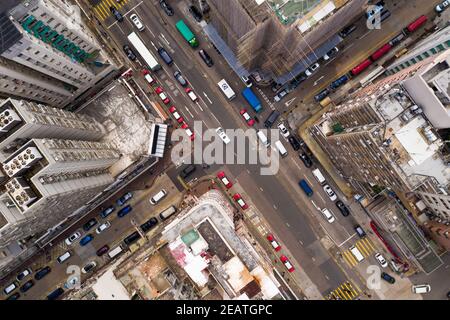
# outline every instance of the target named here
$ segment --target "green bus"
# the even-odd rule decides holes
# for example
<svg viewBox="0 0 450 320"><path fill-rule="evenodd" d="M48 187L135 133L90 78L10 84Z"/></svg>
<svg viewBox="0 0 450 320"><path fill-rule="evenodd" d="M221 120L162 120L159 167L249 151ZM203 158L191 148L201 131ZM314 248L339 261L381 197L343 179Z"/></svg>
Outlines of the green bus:
<svg viewBox="0 0 450 320"><path fill-rule="evenodd" d="M192 47L198 47L199 44L198 41L193 33L189 28L184 22L185 21L181 20L176 23L176 27L181 34L184 38L191 46Z"/></svg>

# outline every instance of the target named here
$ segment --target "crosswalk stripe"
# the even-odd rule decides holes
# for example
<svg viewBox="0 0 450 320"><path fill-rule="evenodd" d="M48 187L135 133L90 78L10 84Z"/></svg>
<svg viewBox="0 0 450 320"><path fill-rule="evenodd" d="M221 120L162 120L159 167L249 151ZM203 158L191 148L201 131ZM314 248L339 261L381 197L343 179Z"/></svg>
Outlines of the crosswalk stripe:
<svg viewBox="0 0 450 320"><path fill-rule="evenodd" d="M368 246L374 251L377 249L375 247L371 240L367 238L366 241Z"/></svg>
<svg viewBox="0 0 450 320"><path fill-rule="evenodd" d="M95 7L98 11L100 16L103 20L107 18L108 14L108 13L103 7L101 2L100 4Z"/></svg>
<svg viewBox="0 0 450 320"><path fill-rule="evenodd" d="M349 294L343 290L340 286L338 289L341 294L345 300L351 300L351 298Z"/></svg>
<svg viewBox="0 0 450 320"><path fill-rule="evenodd" d="M343 254L344 259L351 267L355 267L353 266L357 265L357 261L356 260L351 253L352 252L346 251L344 251Z"/></svg>
<svg viewBox="0 0 450 320"><path fill-rule="evenodd" d="M364 243L358 242L357 241L356 246L361 252L362 252L363 256L367 257L371 254L367 250L363 244Z"/></svg>
<svg viewBox="0 0 450 320"><path fill-rule="evenodd" d="M347 290L349 290L350 293L349 294L351 293L351 297L352 299L357 296L357 292L355 292L355 291L351 285L351 283L345 283L343 284Z"/></svg>
<svg viewBox="0 0 450 320"><path fill-rule="evenodd" d="M103 21L104 19L104 18L101 12L98 7L94 7L94 11L97 16L99 19L99 20Z"/></svg>

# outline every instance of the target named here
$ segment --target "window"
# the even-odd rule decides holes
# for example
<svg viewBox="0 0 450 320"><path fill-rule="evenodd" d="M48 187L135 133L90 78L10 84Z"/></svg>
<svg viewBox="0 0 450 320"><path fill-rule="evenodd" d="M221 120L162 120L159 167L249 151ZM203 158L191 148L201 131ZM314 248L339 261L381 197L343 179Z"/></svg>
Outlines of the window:
<svg viewBox="0 0 450 320"><path fill-rule="evenodd" d="M423 59L424 58L420 55L416 57L419 61L422 61Z"/></svg>
<svg viewBox="0 0 450 320"><path fill-rule="evenodd" d="M440 53L441 50L442 51L446 50L445 49L444 45L442 44L441 44L436 47Z"/></svg>
<svg viewBox="0 0 450 320"><path fill-rule="evenodd" d="M425 52L422 54L426 57L429 57L431 55L427 52Z"/></svg>
<svg viewBox="0 0 450 320"><path fill-rule="evenodd" d="M438 53L437 52L436 48L432 48L430 51L434 54Z"/></svg>

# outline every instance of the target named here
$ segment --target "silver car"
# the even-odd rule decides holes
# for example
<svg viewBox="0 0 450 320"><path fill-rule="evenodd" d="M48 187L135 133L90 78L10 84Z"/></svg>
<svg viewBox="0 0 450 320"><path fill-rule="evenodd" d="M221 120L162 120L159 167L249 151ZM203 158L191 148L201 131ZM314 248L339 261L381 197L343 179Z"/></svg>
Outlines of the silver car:
<svg viewBox="0 0 450 320"><path fill-rule="evenodd" d="M139 18L136 14L132 14L131 16L130 14L130 19L139 31L143 31L145 28L145 27L142 23Z"/></svg>

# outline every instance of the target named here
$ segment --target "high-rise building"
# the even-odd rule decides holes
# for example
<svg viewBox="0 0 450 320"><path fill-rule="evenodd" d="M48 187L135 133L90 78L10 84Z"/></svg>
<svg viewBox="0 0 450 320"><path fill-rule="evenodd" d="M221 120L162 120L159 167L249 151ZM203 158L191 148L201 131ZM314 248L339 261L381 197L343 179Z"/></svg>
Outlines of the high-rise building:
<svg viewBox="0 0 450 320"><path fill-rule="evenodd" d="M19 97L36 101L58 107L63 107L78 98L85 97L97 86L103 83L102 79L106 78L117 70L116 66L105 56L99 45L83 23L77 6L69 5L66 1L42 0L23 0L7 12L0 13L0 32L3 40L0 45L0 94L9 97Z"/></svg>
<svg viewBox="0 0 450 320"><path fill-rule="evenodd" d="M342 40L337 34L340 29L362 14L367 4L367 0L334 1L330 0L306 1L285 1L281 7L277 1L235 0L212 0L208 1L210 8L208 24L204 28L205 32L227 61L240 76L255 72L264 79L274 79L278 84L283 84L300 74Z"/></svg>
<svg viewBox="0 0 450 320"><path fill-rule="evenodd" d="M85 115L74 113L32 102L23 100L8 99L0 104L0 160L4 160L8 155L19 148L31 138L52 138L97 141L103 136L104 132L102 125L93 118Z"/></svg>
<svg viewBox="0 0 450 320"><path fill-rule="evenodd" d="M357 92L348 100L329 111L311 128L311 132L320 143L342 175L361 193L370 198L386 188L405 195L421 210L427 208L435 214L450 220L450 181L449 152L436 129L449 128L450 123L447 109L449 105L448 89L450 78L450 49L445 52L428 58L381 80Z"/></svg>

